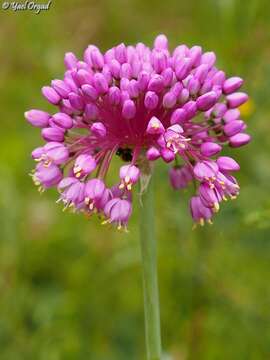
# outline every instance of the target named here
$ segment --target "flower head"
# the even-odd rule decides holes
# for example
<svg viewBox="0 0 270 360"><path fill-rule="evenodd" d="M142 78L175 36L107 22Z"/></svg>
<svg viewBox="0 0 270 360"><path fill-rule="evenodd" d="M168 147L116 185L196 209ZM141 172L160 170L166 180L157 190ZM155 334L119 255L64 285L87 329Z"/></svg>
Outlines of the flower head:
<svg viewBox="0 0 270 360"><path fill-rule="evenodd" d="M210 221L214 213L218 211L221 202L229 198L235 198L239 192L239 186L231 173L239 170L239 165L232 158L218 155L226 144L234 148L247 144L251 137L245 133L246 127L237 108L247 101L248 97L245 93L239 91L243 81L240 77L229 77L215 66L216 57L213 52L203 52L200 46L189 47L181 45L170 51L168 45L168 41L165 35L159 35L154 41L154 45L152 49L141 43L134 46L118 45L103 54L96 46L91 45L85 50L83 61L78 60L73 53L67 53L64 60L66 71L62 79L56 79L51 82L51 86L44 86L41 91L47 101L58 108L53 115L41 110L31 110L25 113L26 119L34 126L41 128L41 134L46 144L32 151L32 156L38 163L33 175L34 182L42 189L56 186L60 194L59 200L69 207L90 214L95 212L105 217L105 222L114 223L120 228L126 226L132 211L132 201L131 192L144 170L141 168L142 160L155 161L160 158L167 163L174 162L169 173L171 185L176 190L185 188L192 180L197 190L190 203L191 214L195 222L202 224L206 221ZM118 184L110 188L104 181L114 155L119 157L126 163L120 167Z"/></svg>

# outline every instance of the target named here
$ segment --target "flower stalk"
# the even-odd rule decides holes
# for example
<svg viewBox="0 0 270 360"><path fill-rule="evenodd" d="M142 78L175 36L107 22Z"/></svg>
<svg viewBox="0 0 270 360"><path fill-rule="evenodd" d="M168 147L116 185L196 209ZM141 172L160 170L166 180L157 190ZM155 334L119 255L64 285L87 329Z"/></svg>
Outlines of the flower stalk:
<svg viewBox="0 0 270 360"><path fill-rule="evenodd" d="M157 269L157 254L154 221L154 212L153 181L150 181L146 191L142 195L142 206L140 210L140 235L142 259L143 283L145 322L145 331L147 354L147 360L161 360L161 346L160 323L159 301Z"/></svg>

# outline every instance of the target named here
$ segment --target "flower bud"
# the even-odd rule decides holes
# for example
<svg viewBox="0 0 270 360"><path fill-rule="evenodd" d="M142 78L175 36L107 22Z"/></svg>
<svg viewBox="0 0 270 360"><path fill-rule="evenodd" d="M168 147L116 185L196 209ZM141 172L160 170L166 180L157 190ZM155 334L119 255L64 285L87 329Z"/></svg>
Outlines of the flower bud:
<svg viewBox="0 0 270 360"><path fill-rule="evenodd" d="M108 90L109 88L108 83L106 79L103 74L99 73L95 73L93 77L93 84L97 91L101 94L105 94Z"/></svg>
<svg viewBox="0 0 270 360"><path fill-rule="evenodd" d="M215 104L213 108L211 113L214 117L218 118L222 118L225 113L226 113L227 109L226 105L222 103L219 103Z"/></svg>
<svg viewBox="0 0 270 360"><path fill-rule="evenodd" d="M131 100L125 100L123 104L122 111L122 116L126 119L133 119L136 114L136 108L135 103Z"/></svg>
<svg viewBox="0 0 270 360"><path fill-rule="evenodd" d="M151 147L147 150L146 155L146 156L149 161L153 161L159 158L160 157L160 153L158 149L154 147Z"/></svg>
<svg viewBox="0 0 270 360"><path fill-rule="evenodd" d="M203 156L210 157L217 154L218 153L222 150L222 147L220 145L213 142L206 142L202 144L200 148L201 153Z"/></svg>
<svg viewBox="0 0 270 360"><path fill-rule="evenodd" d="M69 52L65 54L64 61L65 65L67 69L72 69L77 67L77 63L78 61L76 57L72 52Z"/></svg>
<svg viewBox="0 0 270 360"><path fill-rule="evenodd" d="M167 57L165 52L161 51L157 51L153 50L152 55L152 65L156 73L161 73L165 68L166 70L167 62Z"/></svg>
<svg viewBox="0 0 270 360"><path fill-rule="evenodd" d="M152 76L148 84L148 89L149 91L153 91L157 93L161 92L164 88L164 84L163 77L160 75L155 74L155 75Z"/></svg>
<svg viewBox="0 0 270 360"><path fill-rule="evenodd" d="M71 90L67 83L65 81L56 79L54 80L52 80L51 83L52 88L60 95L60 97L64 98L68 98L68 95Z"/></svg>
<svg viewBox="0 0 270 360"><path fill-rule="evenodd" d="M50 103L55 105L59 103L61 99L61 97L59 95L52 87L48 86L44 86L43 88L42 86L42 93L43 95Z"/></svg>
<svg viewBox="0 0 270 360"><path fill-rule="evenodd" d="M141 71L138 76L138 86L141 91L145 91L147 89L150 78L149 72L148 74L146 71Z"/></svg>
<svg viewBox="0 0 270 360"><path fill-rule="evenodd" d="M179 98L182 91L185 90L187 91L189 97L189 93L187 89L183 89L183 86L181 82L177 81L172 87L170 91L174 93L176 97L178 97Z"/></svg>
<svg viewBox="0 0 270 360"><path fill-rule="evenodd" d="M64 136L65 132L64 129L60 129L59 127L46 127L48 128L43 128L41 132L42 136L45 139L43 140L50 141L63 142L64 140Z"/></svg>
<svg viewBox="0 0 270 360"><path fill-rule="evenodd" d="M194 101L191 100L189 101L183 105L182 109L185 111L186 120L189 120L196 115L197 111L197 103Z"/></svg>
<svg viewBox="0 0 270 360"><path fill-rule="evenodd" d="M202 55L201 60L201 64L206 64L211 68L214 64L216 60L216 56L214 52L206 52Z"/></svg>
<svg viewBox="0 0 270 360"><path fill-rule="evenodd" d="M85 84L91 84L92 82L92 74L88 71L84 69L81 69L77 71L76 76L76 81L79 86L81 86Z"/></svg>
<svg viewBox="0 0 270 360"><path fill-rule="evenodd" d="M84 113L84 119L86 122L96 120L98 118L99 112L99 111L96 105L91 103L90 103L86 105Z"/></svg>
<svg viewBox="0 0 270 360"><path fill-rule="evenodd" d="M187 58L183 58L180 62L178 62L175 69L175 73L178 80L182 80L187 76L191 66L191 59L186 57Z"/></svg>
<svg viewBox="0 0 270 360"><path fill-rule="evenodd" d="M91 130L92 134L93 134L98 137L101 137L102 138L106 136L107 130L106 132L106 127L104 126L102 122L98 122L94 123L91 127Z"/></svg>
<svg viewBox="0 0 270 360"><path fill-rule="evenodd" d="M230 137L229 141L229 145L232 147L237 148L235 147L240 147L249 143L251 139L250 135L243 133L239 133L235 135L231 137Z"/></svg>
<svg viewBox="0 0 270 360"><path fill-rule="evenodd" d="M46 112L39 110L38 110L32 109L34 110L30 110L24 113L24 115L28 122L32 124L33 126L42 128L48 126L50 117L50 114Z"/></svg>
<svg viewBox="0 0 270 360"><path fill-rule="evenodd" d="M183 124L185 121L187 117L186 115L186 111L182 108L177 108L172 114L170 120L171 125L178 124Z"/></svg>
<svg viewBox="0 0 270 360"><path fill-rule="evenodd" d="M224 131L225 135L230 137L236 134L241 132L245 127L245 123L241 120L234 120L232 121L231 121L224 126Z"/></svg>
<svg viewBox="0 0 270 360"><path fill-rule="evenodd" d="M188 90L185 88L183 88L180 93L178 99L178 100L180 104L184 104L188 101L189 97L189 95L190 95Z"/></svg>
<svg viewBox="0 0 270 360"><path fill-rule="evenodd" d="M202 111L206 111L208 110L216 103L217 99L216 93L213 91L211 91L207 93L203 95L202 95L197 99L196 103L198 110Z"/></svg>
<svg viewBox="0 0 270 360"><path fill-rule="evenodd" d="M115 55L116 61L117 59L120 64L121 64L125 63L127 59L127 54L125 45L123 43L119 44L116 48L115 46Z"/></svg>
<svg viewBox="0 0 270 360"><path fill-rule="evenodd" d="M166 148L162 148L160 152L161 156L166 163L168 163L174 160L175 158L175 153L171 150Z"/></svg>
<svg viewBox="0 0 270 360"><path fill-rule="evenodd" d="M43 147L39 147L35 149L34 149L31 154L31 155L34 160L39 161L41 160L43 153L44 155L44 151Z"/></svg>
<svg viewBox="0 0 270 360"><path fill-rule="evenodd" d="M200 89L201 84L200 83L198 79L194 78L192 78L189 82L187 87L191 96L192 94L193 96L197 94Z"/></svg>
<svg viewBox="0 0 270 360"><path fill-rule="evenodd" d="M222 85L223 85L226 78L225 72L223 71L217 71L213 77L212 79L212 83L213 85L217 85L222 87Z"/></svg>
<svg viewBox="0 0 270 360"><path fill-rule="evenodd" d="M227 96L227 103L229 108L236 108L243 104L248 100L248 95L245 93L241 92L237 92L232 94L231 94Z"/></svg>
<svg viewBox="0 0 270 360"><path fill-rule="evenodd" d="M113 86L111 87L110 87L108 95L110 104L114 106L114 105L118 105L121 101L121 91L118 87L114 86Z"/></svg>
<svg viewBox="0 0 270 360"><path fill-rule="evenodd" d="M167 68L163 70L161 74L163 78L164 86L166 87L171 85L173 78L173 74L174 76L173 70L171 68Z"/></svg>
<svg viewBox="0 0 270 360"><path fill-rule="evenodd" d="M119 79L120 78L120 74L121 66L119 62L115 59L112 59L109 64L109 67L113 77L116 79Z"/></svg>
<svg viewBox="0 0 270 360"><path fill-rule="evenodd" d="M69 129L73 127L73 122L72 118L68 115L64 113L59 112L59 113L54 114L52 117L52 123L64 129Z"/></svg>
<svg viewBox="0 0 270 360"><path fill-rule="evenodd" d="M217 158L217 164L220 170L223 171L227 172L228 171L236 171L240 170L240 166L239 165L235 160L230 157L224 156Z"/></svg>
<svg viewBox="0 0 270 360"><path fill-rule="evenodd" d="M132 75L132 71L131 66L129 63L124 63L124 65L123 63L121 67L120 74L121 78L131 79Z"/></svg>
<svg viewBox="0 0 270 360"><path fill-rule="evenodd" d="M132 79L129 83L128 85L128 89L127 89L131 98L137 98L139 96L139 92L138 83L136 80Z"/></svg>
<svg viewBox="0 0 270 360"><path fill-rule="evenodd" d="M223 90L224 94L230 94L234 92L239 89L242 85L244 80L239 77L231 77L226 80L223 85Z"/></svg>
<svg viewBox="0 0 270 360"><path fill-rule="evenodd" d="M104 59L106 63L108 63L114 59L115 59L115 49L113 48L108 50L107 50L104 55Z"/></svg>
<svg viewBox="0 0 270 360"><path fill-rule="evenodd" d="M192 66L198 66L200 62L202 53L202 48L199 46L193 46L189 51L189 52L188 56L190 57Z"/></svg>
<svg viewBox="0 0 270 360"><path fill-rule="evenodd" d="M167 37L163 34L161 34L157 36L154 41L154 48L157 49L161 49L159 50L165 49L165 51L168 47L168 41Z"/></svg>
<svg viewBox="0 0 270 360"><path fill-rule="evenodd" d="M207 64L202 64L196 68L194 76L201 82L199 83L204 83L204 82L206 78L208 73L209 67Z"/></svg>
<svg viewBox="0 0 270 360"><path fill-rule="evenodd" d="M103 68L104 64L104 60L103 56L99 50L99 49L96 48L91 51L91 57L92 65L95 69L99 69L99 70Z"/></svg>
<svg viewBox="0 0 270 360"><path fill-rule="evenodd" d="M96 89L91 85L87 84L83 84L81 88L84 95L84 96L92 101L95 101L98 97L98 93Z"/></svg>
<svg viewBox="0 0 270 360"><path fill-rule="evenodd" d="M169 109L173 108L175 106L177 98L176 98L175 94L171 91L170 91L166 93L163 98L163 107Z"/></svg>
<svg viewBox="0 0 270 360"><path fill-rule="evenodd" d="M147 91L145 95L144 103L145 107L149 110L151 110L155 109L158 105L159 99L156 93L152 91Z"/></svg>
<svg viewBox="0 0 270 360"><path fill-rule="evenodd" d="M226 112L223 116L223 121L224 119L225 123L227 123L231 122L231 121L239 119L240 115L240 111L237 109L230 109L226 111Z"/></svg>

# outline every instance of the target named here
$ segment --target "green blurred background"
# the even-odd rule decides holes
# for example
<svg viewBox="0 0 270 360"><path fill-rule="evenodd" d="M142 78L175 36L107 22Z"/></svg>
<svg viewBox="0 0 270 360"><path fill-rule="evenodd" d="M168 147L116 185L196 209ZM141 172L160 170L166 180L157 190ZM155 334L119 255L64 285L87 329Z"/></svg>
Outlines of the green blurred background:
<svg viewBox="0 0 270 360"><path fill-rule="evenodd" d="M270 288L269 284L270 248L270 159L270 103L270 2L266 0L167 0L62 1L54 0L49 11L36 15L29 11L17 12L0 10L0 72L1 114L0 189L0 360L79 360L83 359L106 360L140 360L145 358L143 304L138 233L138 205L135 209L127 235L99 225L98 219L87 220L82 216L61 212L61 206L55 204L57 194L53 189L40 196L28 175L34 164L30 157L31 150L40 144L39 131L27 124L23 116L24 111L31 108L53 109L42 99L40 88L54 78L60 78L64 71L63 56L66 51L73 51L80 57L87 44L94 43L104 50L120 42L131 43L142 41L150 45L157 33L164 33L169 37L171 48L181 43L202 45L205 50L215 50L219 67L224 68L228 75L239 75L246 80L244 88L251 96L250 104L242 110L254 142L242 149L230 151L241 164L242 170L238 177L241 185L241 196L235 201L224 204L213 225L193 231L187 204L190 193L176 193L171 190L167 178L168 167L159 163L155 175L156 198L156 216L158 232L160 297L163 346L168 359L181 360L259 360L270 359Z"/></svg>

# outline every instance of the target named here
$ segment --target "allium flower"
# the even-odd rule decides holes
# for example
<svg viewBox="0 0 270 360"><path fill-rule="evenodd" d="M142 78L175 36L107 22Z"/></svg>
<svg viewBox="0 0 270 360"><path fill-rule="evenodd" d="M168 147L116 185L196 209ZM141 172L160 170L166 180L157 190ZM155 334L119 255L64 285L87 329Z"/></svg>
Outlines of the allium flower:
<svg viewBox="0 0 270 360"><path fill-rule="evenodd" d="M50 86L42 87L42 93L48 102L58 107L53 115L40 110L31 110L25 113L26 119L34 126L41 128L41 134L47 144L33 151L32 155L38 164L32 175L35 183L42 189L57 187L64 205L89 214L97 213L105 218L104 222L115 223L119 228L126 227L132 211L131 191L144 171L140 165L147 160L152 162L160 158L167 163L175 162L169 173L170 181L173 188L177 190L184 188L192 181L196 186L197 192L190 202L191 215L196 223L203 224L205 220L211 222L214 213L218 211L221 202L229 197L234 198L239 194L239 186L231 173L239 170L239 165L232 158L218 155L226 144L234 148L247 144L251 137L245 133L246 125L240 118L238 107L247 101L248 95L238 91L244 81L238 77L226 77L225 72L215 67L216 57L213 52L203 52L200 46L188 47L184 45L177 46L173 51L169 51L167 38L160 34L155 40L152 50L141 42L134 46L117 45L103 54L96 46L91 45L85 50L83 61L77 59L73 53L66 53L65 60L66 71L62 80L58 79L52 81ZM104 183L113 156L119 156L125 163L119 170L119 183L111 188Z"/></svg>

